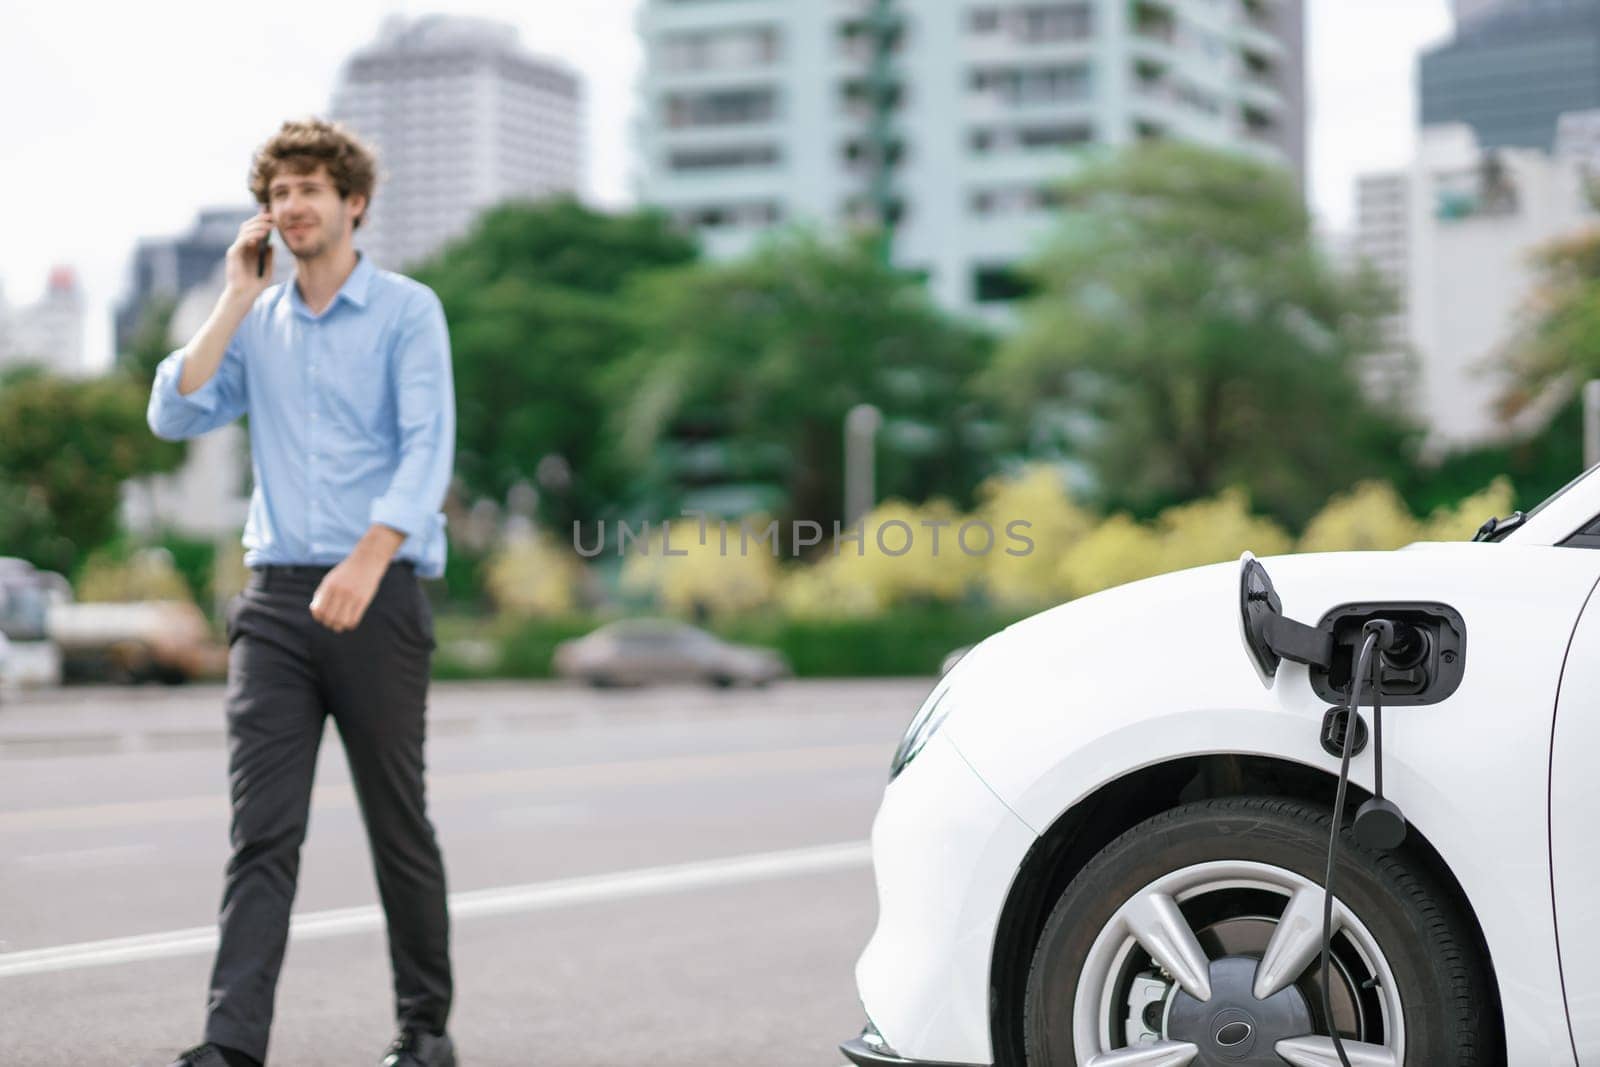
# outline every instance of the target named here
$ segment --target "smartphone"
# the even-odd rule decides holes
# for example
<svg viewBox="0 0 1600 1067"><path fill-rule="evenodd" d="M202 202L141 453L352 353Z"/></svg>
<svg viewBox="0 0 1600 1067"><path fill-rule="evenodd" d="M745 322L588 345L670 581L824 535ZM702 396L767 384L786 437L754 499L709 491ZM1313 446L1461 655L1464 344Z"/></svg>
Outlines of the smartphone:
<svg viewBox="0 0 1600 1067"><path fill-rule="evenodd" d="M260 277L264 275L264 271L271 238L271 229L269 228L266 235L260 240L258 248L258 261L257 276Z"/></svg>

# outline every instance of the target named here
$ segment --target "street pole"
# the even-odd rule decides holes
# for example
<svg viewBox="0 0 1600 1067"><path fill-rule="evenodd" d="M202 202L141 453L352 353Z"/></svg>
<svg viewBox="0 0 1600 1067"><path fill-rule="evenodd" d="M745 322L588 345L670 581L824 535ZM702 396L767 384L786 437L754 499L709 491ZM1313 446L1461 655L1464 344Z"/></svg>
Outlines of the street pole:
<svg viewBox="0 0 1600 1067"><path fill-rule="evenodd" d="M862 403L850 408L845 419L845 510L847 527L852 527L870 511L875 502L875 436L882 423L882 415L878 408L870 404Z"/></svg>
<svg viewBox="0 0 1600 1067"><path fill-rule="evenodd" d="M1583 389L1583 438L1584 470L1589 468L1600 462L1600 379L1587 381Z"/></svg>

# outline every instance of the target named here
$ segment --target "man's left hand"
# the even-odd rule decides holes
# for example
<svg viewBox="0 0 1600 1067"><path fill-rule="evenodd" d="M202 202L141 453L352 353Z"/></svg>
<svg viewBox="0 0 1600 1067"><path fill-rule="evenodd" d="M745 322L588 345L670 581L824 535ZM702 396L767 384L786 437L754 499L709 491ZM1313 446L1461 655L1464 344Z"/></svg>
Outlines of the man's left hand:
<svg viewBox="0 0 1600 1067"><path fill-rule="evenodd" d="M319 623L336 632L347 632L358 625L375 595L386 569L386 564L380 559L353 554L336 566L324 577L310 603L311 614Z"/></svg>

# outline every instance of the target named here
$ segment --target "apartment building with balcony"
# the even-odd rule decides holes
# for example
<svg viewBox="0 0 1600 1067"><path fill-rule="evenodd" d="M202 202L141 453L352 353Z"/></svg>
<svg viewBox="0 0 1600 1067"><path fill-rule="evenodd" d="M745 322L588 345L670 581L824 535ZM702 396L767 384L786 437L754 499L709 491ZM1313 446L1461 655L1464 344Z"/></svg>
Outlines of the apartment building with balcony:
<svg viewBox="0 0 1600 1067"><path fill-rule="evenodd" d="M1303 0L685 0L645 0L639 19L646 63L639 87L640 200L664 209L698 234L712 256L738 255L775 226L805 222L828 228L881 221L889 225L894 262L926 276L941 304L964 311L1002 305L1017 294L1016 268L1048 234L1059 181L1093 148L1168 137L1234 149L1304 172Z"/></svg>

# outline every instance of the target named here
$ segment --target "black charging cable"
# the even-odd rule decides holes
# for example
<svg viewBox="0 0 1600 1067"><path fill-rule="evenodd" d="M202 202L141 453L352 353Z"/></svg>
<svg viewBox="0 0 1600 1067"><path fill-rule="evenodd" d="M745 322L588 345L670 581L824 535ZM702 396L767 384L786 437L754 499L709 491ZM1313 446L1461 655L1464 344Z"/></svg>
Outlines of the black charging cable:
<svg viewBox="0 0 1600 1067"><path fill-rule="evenodd" d="M1373 672L1370 680L1374 703L1375 760L1375 799L1382 799L1382 752L1381 685L1373 655L1380 644L1394 645L1394 631L1392 626L1375 619L1364 627L1364 639L1349 686L1339 777L1333 811L1324 886L1322 945L1320 975L1323 1010L1333 1045L1342 1067L1352 1067L1333 1017L1330 974L1334 874L1338 843L1346 797L1353 746L1359 712L1362 683L1368 680L1369 669Z"/></svg>

